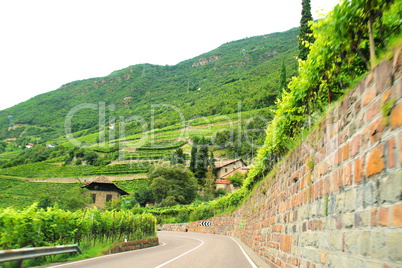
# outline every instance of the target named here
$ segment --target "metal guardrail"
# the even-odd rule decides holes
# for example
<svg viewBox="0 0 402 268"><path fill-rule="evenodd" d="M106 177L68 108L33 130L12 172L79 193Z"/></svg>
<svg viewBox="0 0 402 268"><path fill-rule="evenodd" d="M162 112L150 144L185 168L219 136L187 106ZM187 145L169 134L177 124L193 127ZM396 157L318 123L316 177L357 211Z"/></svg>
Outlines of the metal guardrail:
<svg viewBox="0 0 402 268"><path fill-rule="evenodd" d="M22 261L28 259L47 256L52 255L67 253L75 253L82 254L81 250L77 244L71 245L53 246L45 247L27 248L7 250L0 250L0 263L4 262L15 261L20 261L20 267L22 267Z"/></svg>

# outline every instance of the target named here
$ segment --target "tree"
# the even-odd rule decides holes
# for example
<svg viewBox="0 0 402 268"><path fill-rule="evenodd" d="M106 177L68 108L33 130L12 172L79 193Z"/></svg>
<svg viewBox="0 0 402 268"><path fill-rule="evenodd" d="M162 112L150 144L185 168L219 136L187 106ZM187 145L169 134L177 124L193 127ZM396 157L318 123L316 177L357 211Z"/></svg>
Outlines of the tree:
<svg viewBox="0 0 402 268"><path fill-rule="evenodd" d="M197 188L197 181L194 177L193 173L187 169L186 169L184 165L178 164L172 166L170 165L155 164L151 168L148 173L149 185L156 202L167 205L175 204L174 202L181 204L188 204L195 200Z"/></svg>
<svg viewBox="0 0 402 268"><path fill-rule="evenodd" d="M214 157L214 155L212 151L210 153L209 161L209 165L207 166L211 168L214 175L217 175L217 171L215 163L216 161Z"/></svg>
<svg viewBox="0 0 402 268"><path fill-rule="evenodd" d="M177 160L177 164L183 164L184 166L185 162L185 155L182 148L178 148L176 151Z"/></svg>
<svg viewBox="0 0 402 268"><path fill-rule="evenodd" d="M190 166L189 167L190 171L194 173L196 169L196 160L198 148L197 147L198 138L196 137L193 138L193 143L192 147L191 152Z"/></svg>
<svg viewBox="0 0 402 268"><path fill-rule="evenodd" d="M173 183L169 181L162 176L154 178L153 178L151 183L150 186L152 193L157 203L158 202L159 203L166 198L167 198L170 193L170 192L174 187Z"/></svg>
<svg viewBox="0 0 402 268"><path fill-rule="evenodd" d="M178 148L174 153L173 151L171 155L171 159L170 163L171 165L180 164L185 164L185 155L182 148Z"/></svg>
<svg viewBox="0 0 402 268"><path fill-rule="evenodd" d="M133 195L135 196L135 200L139 203L141 207L145 207L147 203L152 202L156 201L155 200L153 196L152 191L150 188L151 187L143 187L145 188L141 188Z"/></svg>
<svg viewBox="0 0 402 268"><path fill-rule="evenodd" d="M302 15L300 23L299 45L299 53L298 58L302 60L306 60L310 50L307 44L311 44L314 43L314 38L312 33L313 33L310 27L309 22L313 20L311 12L311 9L310 0L302 0L302 11L301 15Z"/></svg>
<svg viewBox="0 0 402 268"><path fill-rule="evenodd" d="M368 70L374 67L376 56L376 47L386 48L386 39L393 34L397 34L400 29L400 20L395 18L401 15L401 2L392 0L355 0L353 1L345 1L335 7L333 13L334 23L338 26L334 33L336 38L343 41L343 47L344 51L356 52L365 61ZM389 20L387 12L389 10L397 16Z"/></svg>
<svg viewBox="0 0 402 268"><path fill-rule="evenodd" d="M216 176L215 176L213 168L209 166L206 174L205 191L205 196L207 196L212 197L216 187L215 180L216 180Z"/></svg>
<svg viewBox="0 0 402 268"><path fill-rule="evenodd" d="M209 153L208 144L211 142L203 137L200 138L196 136L192 138L193 142L191 153L190 167L189 168L194 174L198 181L200 185L204 185L205 181L205 177L207 172L207 167L212 164L211 163L211 159L209 155ZM212 158L213 160L213 155Z"/></svg>
<svg viewBox="0 0 402 268"><path fill-rule="evenodd" d="M196 164L195 171L194 173L196 178L197 178L200 185L204 185L205 181L205 177L207 172L207 168L209 164L209 160L208 147L207 145L201 145L201 146L196 157Z"/></svg>

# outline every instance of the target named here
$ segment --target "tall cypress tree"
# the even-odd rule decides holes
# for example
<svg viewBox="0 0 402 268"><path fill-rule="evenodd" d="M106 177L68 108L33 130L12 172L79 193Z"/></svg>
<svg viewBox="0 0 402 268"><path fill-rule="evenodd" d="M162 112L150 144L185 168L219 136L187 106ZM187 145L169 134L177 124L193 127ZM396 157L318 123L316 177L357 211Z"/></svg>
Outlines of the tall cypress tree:
<svg viewBox="0 0 402 268"><path fill-rule="evenodd" d="M207 171L208 163L208 146L206 145L201 145L199 148L196 159L195 169L194 174L195 176L198 180L200 185L204 185L205 181L205 176Z"/></svg>
<svg viewBox="0 0 402 268"><path fill-rule="evenodd" d="M189 170L190 168L190 171L194 173L196 169L196 165L197 151L197 145L195 144L193 144L191 151L191 156Z"/></svg>
<svg viewBox="0 0 402 268"><path fill-rule="evenodd" d="M311 13L311 9L310 0L302 0L302 11L301 15L302 15L300 22L299 46L299 54L298 58L302 60L306 60L310 50L309 48L305 46L304 42L312 43L316 40L315 39L312 35L312 31L308 24L310 23L308 22L313 20Z"/></svg>

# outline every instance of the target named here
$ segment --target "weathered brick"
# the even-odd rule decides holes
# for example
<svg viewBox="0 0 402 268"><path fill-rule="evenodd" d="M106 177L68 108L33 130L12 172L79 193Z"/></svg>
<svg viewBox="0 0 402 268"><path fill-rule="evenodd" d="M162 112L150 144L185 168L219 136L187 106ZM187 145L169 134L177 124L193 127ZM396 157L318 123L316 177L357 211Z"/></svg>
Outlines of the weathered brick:
<svg viewBox="0 0 402 268"><path fill-rule="evenodd" d="M401 245L402 237L402 232L401 228L396 230L392 230L394 231L387 233L386 246L389 259L396 262L401 262L402 260L402 249Z"/></svg>
<svg viewBox="0 0 402 268"><path fill-rule="evenodd" d="M326 178L324 179L323 180L323 189L322 193L324 196L328 194L329 192L329 180L330 179Z"/></svg>
<svg viewBox="0 0 402 268"><path fill-rule="evenodd" d="M340 232L331 232L329 235L329 242L328 240L330 250L335 251L341 251L342 249L342 236Z"/></svg>
<svg viewBox="0 0 402 268"><path fill-rule="evenodd" d="M389 101L391 93L391 90L387 90L383 92L381 99L381 103L382 105L386 103L388 101Z"/></svg>
<svg viewBox="0 0 402 268"><path fill-rule="evenodd" d="M379 114L380 114L381 101L380 99L378 100L374 100L370 105L366 111L366 121L368 122L372 120L373 118Z"/></svg>
<svg viewBox="0 0 402 268"><path fill-rule="evenodd" d="M360 210L364 209L364 189L363 185L359 185L356 189L356 202L355 200L356 206L356 211L362 211Z"/></svg>
<svg viewBox="0 0 402 268"><path fill-rule="evenodd" d="M342 229L343 226L342 221L342 216L338 216L337 219L337 229Z"/></svg>
<svg viewBox="0 0 402 268"><path fill-rule="evenodd" d="M363 95L362 98L362 102L363 106L366 106L376 97L377 93L375 87L373 87L369 88Z"/></svg>
<svg viewBox="0 0 402 268"><path fill-rule="evenodd" d="M351 212L355 211L356 207L356 188L349 189L351 190L346 191L345 196L345 209L347 212Z"/></svg>
<svg viewBox="0 0 402 268"><path fill-rule="evenodd" d="M373 206L376 201L377 186L375 182L371 181L369 182L368 182L364 185L363 198L363 204L364 208L366 208L372 206Z"/></svg>
<svg viewBox="0 0 402 268"><path fill-rule="evenodd" d="M358 241L360 233L361 232L354 231L350 231L345 234L345 252L353 254L358 254Z"/></svg>
<svg viewBox="0 0 402 268"><path fill-rule="evenodd" d="M368 231L362 231L364 232L359 232L358 245L358 250L360 255L366 256L370 254L371 248L371 244L372 240L371 239L370 232Z"/></svg>
<svg viewBox="0 0 402 268"><path fill-rule="evenodd" d="M373 243L371 243L371 257L375 258L376 259L382 259L386 257L388 255L386 243L386 239L385 232L381 230L377 231L373 230L372 232L371 230L371 239Z"/></svg>
<svg viewBox="0 0 402 268"><path fill-rule="evenodd" d="M402 132L400 133L399 134L399 147L397 151L399 151L399 162L402 166Z"/></svg>
<svg viewBox="0 0 402 268"><path fill-rule="evenodd" d="M360 152L360 148L361 136L362 135L358 134L354 136L351 142L350 154L352 157L356 155Z"/></svg>
<svg viewBox="0 0 402 268"><path fill-rule="evenodd" d="M362 182L364 179L363 171L364 169L364 157L357 157L354 161L354 175L353 173L354 178L354 182L357 183Z"/></svg>
<svg viewBox="0 0 402 268"><path fill-rule="evenodd" d="M326 258L327 252L326 251L322 251L321 254L321 263L324 264L326 263Z"/></svg>
<svg viewBox="0 0 402 268"><path fill-rule="evenodd" d="M394 137L392 138L390 138L387 142L387 160L388 168L394 168L396 164L396 141Z"/></svg>
<svg viewBox="0 0 402 268"><path fill-rule="evenodd" d="M349 143L346 143L344 147L343 145L342 156L342 161L346 161L349 157Z"/></svg>
<svg viewBox="0 0 402 268"><path fill-rule="evenodd" d="M286 252L290 252L291 251L292 241L292 236L290 235L282 235L281 238L281 250Z"/></svg>
<svg viewBox="0 0 402 268"><path fill-rule="evenodd" d="M392 222L393 226L400 227L402 226L402 203L401 203L393 206L392 211Z"/></svg>
<svg viewBox="0 0 402 268"><path fill-rule="evenodd" d="M378 225L378 221L377 212L378 212L377 208L371 208L371 226L374 227Z"/></svg>
<svg viewBox="0 0 402 268"><path fill-rule="evenodd" d="M361 214L360 212L356 212L354 215L354 226L357 227L361 226L362 218L361 219Z"/></svg>
<svg viewBox="0 0 402 268"><path fill-rule="evenodd" d="M380 117L375 120L375 121L370 124L370 138L371 144L373 144L379 141L381 138L385 129L386 125L386 121L383 116Z"/></svg>
<svg viewBox="0 0 402 268"><path fill-rule="evenodd" d="M402 187L402 178L400 174L398 173L394 173L380 180L379 188L379 192L380 202L383 203L394 203L399 201L401 197Z"/></svg>
<svg viewBox="0 0 402 268"><path fill-rule="evenodd" d="M381 144L373 148L368 154L366 164L367 162L366 171L366 176L369 177L375 174L379 173L383 170L385 166L384 161L384 153L383 155L384 150L384 146L385 145Z"/></svg>
<svg viewBox="0 0 402 268"><path fill-rule="evenodd" d="M396 80L390 89L391 93L391 99L395 99L394 100L401 98L399 97L402 97L402 79L400 78L397 80Z"/></svg>
<svg viewBox="0 0 402 268"><path fill-rule="evenodd" d="M337 171L330 174L330 179L329 177L330 183L330 192L337 192L339 188L339 182L338 184L339 178L339 176Z"/></svg>
<svg viewBox="0 0 402 268"><path fill-rule="evenodd" d="M274 225L272 231L275 232L281 232L282 230L282 225Z"/></svg>
<svg viewBox="0 0 402 268"><path fill-rule="evenodd" d="M343 182L344 186L347 186L352 184L352 177L351 162L345 164L341 171L342 172Z"/></svg>
<svg viewBox="0 0 402 268"><path fill-rule="evenodd" d="M369 227L370 225L370 217L371 211L369 210L364 210L366 211L358 212L354 215L358 214L358 224L356 224L356 215L355 218L355 226L358 227Z"/></svg>
<svg viewBox="0 0 402 268"><path fill-rule="evenodd" d="M345 193L343 192L336 195L336 202L337 212L340 213L344 213L345 211Z"/></svg>
<svg viewBox="0 0 402 268"><path fill-rule="evenodd" d="M369 127L367 127L363 129L361 133L361 149L359 150L363 151L367 149L370 145L370 138L371 136Z"/></svg>
<svg viewBox="0 0 402 268"><path fill-rule="evenodd" d="M379 63L379 64L375 69L374 71L375 75L375 80L377 92L378 93L386 89L390 86L392 78L391 76L392 70L392 64L390 61L384 60Z"/></svg>
<svg viewBox="0 0 402 268"><path fill-rule="evenodd" d="M342 215L342 219L343 227L349 229L349 228L353 228L354 222L354 213L347 213Z"/></svg>
<svg viewBox="0 0 402 268"><path fill-rule="evenodd" d="M336 203L334 195L330 194L328 200L328 215L332 215L335 214L336 210Z"/></svg>
<svg viewBox="0 0 402 268"><path fill-rule="evenodd" d="M378 212L378 221L379 225L385 226L389 226L390 221L389 218L389 209L387 208L380 208Z"/></svg>
<svg viewBox="0 0 402 268"><path fill-rule="evenodd" d="M390 118L391 129L395 129L401 126L402 126L402 103L399 103L393 107L391 111Z"/></svg>

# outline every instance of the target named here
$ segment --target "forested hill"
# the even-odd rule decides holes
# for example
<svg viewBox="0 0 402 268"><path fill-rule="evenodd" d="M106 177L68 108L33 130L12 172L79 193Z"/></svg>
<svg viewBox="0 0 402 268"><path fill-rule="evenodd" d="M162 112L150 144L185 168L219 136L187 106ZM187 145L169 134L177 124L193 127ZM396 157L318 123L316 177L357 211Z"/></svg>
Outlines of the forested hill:
<svg viewBox="0 0 402 268"><path fill-rule="evenodd" d="M147 64L138 64L113 72L108 76L72 82L62 86L58 89L35 97L27 101L0 112L0 140L19 138L24 131L34 137L37 142L51 140L64 135L65 117L73 107L85 103L97 105L104 102L106 109L106 116L139 116L148 121L151 114L151 105L160 104L174 105L189 119L198 116L235 113L240 101L243 110L251 110L274 105L278 93L279 75L283 61L286 67L288 81L297 71L297 60L296 62L298 27L285 32L253 37L227 43L211 51L173 66L162 66ZM98 111L94 109L82 109L74 115L73 132L86 129L94 132L98 130ZM162 107L155 110L156 118L155 127L161 127L173 124L179 120L178 112L170 108ZM9 115L13 119L14 129L10 130ZM114 109L110 108L113 103Z"/></svg>

